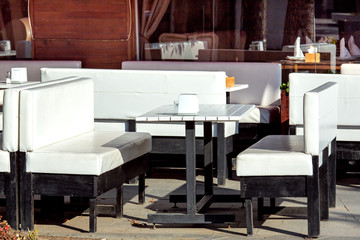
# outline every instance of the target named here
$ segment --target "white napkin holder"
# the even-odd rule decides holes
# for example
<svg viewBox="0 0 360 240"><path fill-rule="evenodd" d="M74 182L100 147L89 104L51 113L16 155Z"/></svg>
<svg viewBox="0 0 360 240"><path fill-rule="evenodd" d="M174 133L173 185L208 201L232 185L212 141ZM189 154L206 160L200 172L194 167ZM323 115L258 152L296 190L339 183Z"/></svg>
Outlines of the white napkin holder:
<svg viewBox="0 0 360 240"><path fill-rule="evenodd" d="M178 114L181 115L197 115L199 111L199 106L198 95L196 94L180 94L178 98Z"/></svg>
<svg viewBox="0 0 360 240"><path fill-rule="evenodd" d="M11 68L11 83L23 83L27 82L27 68L23 67L17 67L15 68Z"/></svg>

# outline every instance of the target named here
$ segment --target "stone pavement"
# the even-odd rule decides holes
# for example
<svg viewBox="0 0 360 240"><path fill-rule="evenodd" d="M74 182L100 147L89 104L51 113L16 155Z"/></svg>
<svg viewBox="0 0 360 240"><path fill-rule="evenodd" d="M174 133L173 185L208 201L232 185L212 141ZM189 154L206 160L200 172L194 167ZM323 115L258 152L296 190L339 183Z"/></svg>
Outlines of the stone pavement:
<svg viewBox="0 0 360 240"><path fill-rule="evenodd" d="M185 207L184 203L178 203L175 209L173 203L169 203L169 194L178 194L185 193L185 183L182 176L173 179L173 174L169 172L170 177L152 178L146 179L146 203L142 205L137 205L137 186L131 184L124 187L125 198L124 215L123 219L117 219L108 214L98 217L98 233L88 233L88 216L86 212L66 215L66 220L62 221L54 219L41 220L38 216L35 227L42 239L56 240L61 239L105 239L109 240L128 239L247 239L305 239L307 232L305 198L287 198L277 199L277 203L281 206L288 206L275 215L265 215L264 221L255 221L254 236L246 237L246 230L244 210L241 203L214 203L209 211L236 213L236 222L229 225L225 224L202 225L182 224L158 225L154 226L146 222L147 214L158 212L181 212ZM337 189L337 207L330 210L330 220L321 222L321 239L360 239L360 174L349 174L338 180ZM239 181L231 180L222 188L216 188L215 193L221 194L228 193L239 194ZM113 203L115 195L112 190L101 197L100 204ZM106 205L101 206L101 212L112 213L113 207ZM203 176L198 174L199 191L202 191ZM255 213L256 217L256 203L254 203Z"/></svg>

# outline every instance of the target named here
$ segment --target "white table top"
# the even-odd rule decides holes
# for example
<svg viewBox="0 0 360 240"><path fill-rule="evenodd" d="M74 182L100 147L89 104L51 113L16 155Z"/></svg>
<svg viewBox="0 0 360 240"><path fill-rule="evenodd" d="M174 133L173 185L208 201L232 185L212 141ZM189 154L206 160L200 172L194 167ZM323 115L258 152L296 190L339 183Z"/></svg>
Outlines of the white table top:
<svg viewBox="0 0 360 240"><path fill-rule="evenodd" d="M33 84L40 83L39 81L27 81L29 82L19 83L12 83L8 84L4 82L0 82L0 89L6 89L20 86L29 85Z"/></svg>
<svg viewBox="0 0 360 240"><path fill-rule="evenodd" d="M235 84L235 86L233 87L228 87L226 88L226 92L232 92L242 90L247 88L250 86L247 84Z"/></svg>
<svg viewBox="0 0 360 240"><path fill-rule="evenodd" d="M200 104L199 106L200 112L196 115L180 115L176 112L178 110L176 105L165 105L155 109L138 117L136 117L136 121L147 122L157 122L161 121L168 122L198 121L204 122L205 121L237 121L242 118L255 107L254 105L234 104Z"/></svg>

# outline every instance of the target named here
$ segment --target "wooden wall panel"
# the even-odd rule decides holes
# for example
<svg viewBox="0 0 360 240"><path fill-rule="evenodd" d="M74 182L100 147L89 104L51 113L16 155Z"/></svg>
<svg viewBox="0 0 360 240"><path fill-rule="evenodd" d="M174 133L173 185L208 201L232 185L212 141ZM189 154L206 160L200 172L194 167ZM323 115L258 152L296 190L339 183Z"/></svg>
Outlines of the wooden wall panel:
<svg viewBox="0 0 360 240"><path fill-rule="evenodd" d="M33 58L41 60L59 59L74 60L81 60L84 68L120 68L122 61L135 58L135 24L134 0L104 0L100 1L96 0L31 0L31 21L33 32Z"/></svg>
<svg viewBox="0 0 360 240"><path fill-rule="evenodd" d="M61 60L70 60L74 59L82 61L83 67L90 68L121 68L121 61L127 60L128 50L127 42L117 41L97 41L75 40L41 40L36 41L35 52L37 59L50 60L55 58Z"/></svg>

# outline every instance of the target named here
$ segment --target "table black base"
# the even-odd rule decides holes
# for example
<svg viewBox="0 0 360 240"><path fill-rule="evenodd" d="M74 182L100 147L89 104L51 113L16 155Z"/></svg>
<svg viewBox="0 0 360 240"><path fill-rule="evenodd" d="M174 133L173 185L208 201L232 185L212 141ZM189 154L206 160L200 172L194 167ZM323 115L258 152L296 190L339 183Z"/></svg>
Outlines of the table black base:
<svg viewBox="0 0 360 240"><path fill-rule="evenodd" d="M241 199L240 194L238 195L231 194L233 195L227 194L223 194L219 195L212 195L212 202L215 203L234 203L239 202L244 203L245 201L246 200L242 198ZM170 195L169 198L169 202L174 203L182 203L186 202L186 195ZM196 197L196 201L198 202L206 195L198 194L197 194Z"/></svg>
<svg viewBox="0 0 360 240"><path fill-rule="evenodd" d="M185 214L175 213L173 214L169 213L165 213L163 214L149 214L148 217L147 221L148 223L159 224L202 224L223 223L231 223L235 222L235 214Z"/></svg>

